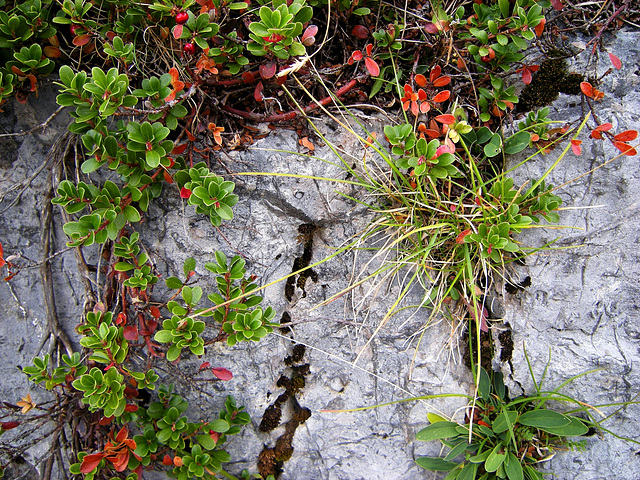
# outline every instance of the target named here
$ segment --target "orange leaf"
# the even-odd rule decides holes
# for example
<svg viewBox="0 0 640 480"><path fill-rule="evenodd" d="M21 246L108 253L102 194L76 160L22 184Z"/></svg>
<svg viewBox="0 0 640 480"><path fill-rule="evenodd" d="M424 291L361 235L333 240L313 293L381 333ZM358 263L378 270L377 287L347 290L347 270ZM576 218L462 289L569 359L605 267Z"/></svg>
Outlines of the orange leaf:
<svg viewBox="0 0 640 480"><path fill-rule="evenodd" d="M588 97L593 98L593 88L589 82L581 82L580 87L581 90L583 94L584 94Z"/></svg>
<svg viewBox="0 0 640 480"><path fill-rule="evenodd" d="M597 139L601 140L603 138L600 131L596 130L593 130L590 135L592 139Z"/></svg>
<svg viewBox="0 0 640 480"><path fill-rule="evenodd" d="M581 151L581 145L582 141L580 140L573 139L570 141L572 150L575 155L580 156L582 152Z"/></svg>
<svg viewBox="0 0 640 480"><path fill-rule="evenodd" d="M97 453L95 454L87 455L83 458L82 463L80 469L80 473L86 474L91 472L96 469L100 462L104 457L104 453Z"/></svg>
<svg viewBox="0 0 640 480"><path fill-rule="evenodd" d="M439 130L431 129L426 129L424 132L426 136L430 137L431 138L436 138L440 136L440 134Z"/></svg>
<svg viewBox="0 0 640 480"><path fill-rule="evenodd" d="M90 42L91 36L88 34L83 34L85 35L76 36L72 41L73 44L77 46L81 46L85 45Z"/></svg>
<svg viewBox="0 0 640 480"><path fill-rule="evenodd" d="M540 23L535 27L534 31L537 37L540 38L542 34L546 23L546 19L543 17Z"/></svg>
<svg viewBox="0 0 640 480"><path fill-rule="evenodd" d="M165 454L162 461L162 464L166 466L170 466L174 464L173 463L169 455L167 454Z"/></svg>
<svg viewBox="0 0 640 480"><path fill-rule="evenodd" d="M622 63L620 59L615 55L611 53L608 53L610 59L614 67L618 70L620 70L622 67Z"/></svg>
<svg viewBox="0 0 640 480"><path fill-rule="evenodd" d="M421 87L425 87L427 83L426 77L425 76L421 74L417 74L415 77L415 82Z"/></svg>
<svg viewBox="0 0 640 480"><path fill-rule="evenodd" d="M613 141L614 146L619 149L622 153L628 156L633 156L637 154L637 151L632 147L628 144L623 142L617 141Z"/></svg>
<svg viewBox="0 0 640 480"><path fill-rule="evenodd" d="M183 32L183 25L179 24L180 25L176 25L173 29L173 35L174 39L178 40L181 36Z"/></svg>
<svg viewBox="0 0 640 480"><path fill-rule="evenodd" d="M455 122L455 118L453 115L449 114L443 114L445 115L440 115L435 117L435 120L441 123L448 125L454 124Z"/></svg>
<svg viewBox="0 0 640 480"><path fill-rule="evenodd" d="M185 132L189 140L193 142L196 138L192 133L187 130L185 130Z"/></svg>
<svg viewBox="0 0 640 480"><path fill-rule="evenodd" d="M168 184L172 184L173 183L173 179L169 173L165 170L164 169L163 174L165 180Z"/></svg>
<svg viewBox="0 0 640 480"><path fill-rule="evenodd" d="M183 465L183 461L181 457L175 456L173 460L174 465L178 467L184 466Z"/></svg>
<svg viewBox="0 0 640 480"><path fill-rule="evenodd" d="M120 443L121 442L125 440L128 436L128 428L125 424L120 430L116 436L115 440Z"/></svg>
<svg viewBox="0 0 640 480"><path fill-rule="evenodd" d="M439 103L448 100L450 97L450 93L451 93L448 89L444 91L440 92L434 97L432 101L436 103Z"/></svg>
<svg viewBox="0 0 640 480"><path fill-rule="evenodd" d="M365 64L366 68L371 75L371 76L375 77L379 76L380 72L380 68L378 64L371 58L369 57L365 57Z"/></svg>
<svg viewBox="0 0 640 480"><path fill-rule="evenodd" d="M430 73L430 80L432 83L440 76L441 72L441 68L439 65L435 65L432 69Z"/></svg>
<svg viewBox="0 0 640 480"><path fill-rule="evenodd" d="M463 231L457 236L456 241L457 244L463 244L464 242L464 237L471 233L471 229L467 229Z"/></svg>
<svg viewBox="0 0 640 480"><path fill-rule="evenodd" d="M313 151L316 149L311 141L309 141L308 137L304 137L299 140L300 145L304 146L306 148L311 151Z"/></svg>
<svg viewBox="0 0 640 480"><path fill-rule="evenodd" d="M433 83L434 87L442 87L447 85L451 82L451 78L448 76L444 76L437 78Z"/></svg>
<svg viewBox="0 0 640 480"><path fill-rule="evenodd" d="M614 136L614 140L622 142L632 141L636 139L638 135L638 132L634 130L629 130L622 132Z"/></svg>

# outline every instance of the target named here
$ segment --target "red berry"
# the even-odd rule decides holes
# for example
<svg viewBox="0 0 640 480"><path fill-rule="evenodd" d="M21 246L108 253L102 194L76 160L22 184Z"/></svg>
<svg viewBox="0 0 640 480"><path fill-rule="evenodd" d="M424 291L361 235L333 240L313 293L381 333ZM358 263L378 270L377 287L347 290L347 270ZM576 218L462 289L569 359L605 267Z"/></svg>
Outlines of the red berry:
<svg viewBox="0 0 640 480"><path fill-rule="evenodd" d="M183 49L185 53L191 55L195 54L196 49L194 44L192 43L188 43L184 45Z"/></svg>
<svg viewBox="0 0 640 480"><path fill-rule="evenodd" d="M485 56L482 56L481 59L483 62L488 63L492 60L491 59L489 55Z"/></svg>
<svg viewBox="0 0 640 480"><path fill-rule="evenodd" d="M177 24L183 24L187 22L189 17L187 12L180 12L175 15L175 19Z"/></svg>
<svg viewBox="0 0 640 480"><path fill-rule="evenodd" d="M72 24L70 27L70 31L72 35L76 36L77 35L77 31L82 27L80 25Z"/></svg>

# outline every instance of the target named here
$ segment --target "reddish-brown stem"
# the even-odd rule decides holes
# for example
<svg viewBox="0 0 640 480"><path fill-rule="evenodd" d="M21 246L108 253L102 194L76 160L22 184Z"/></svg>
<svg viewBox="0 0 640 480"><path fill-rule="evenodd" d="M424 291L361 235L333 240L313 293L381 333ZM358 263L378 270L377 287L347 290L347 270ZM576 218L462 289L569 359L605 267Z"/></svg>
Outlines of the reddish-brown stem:
<svg viewBox="0 0 640 480"><path fill-rule="evenodd" d="M230 113L255 122L277 122L290 120L296 117L301 111L295 110L284 113L266 116L252 112L244 111L236 109L227 105L223 105L222 109ZM330 95L324 98L317 103L312 103L302 109L302 113L306 114L320 106L324 106L330 103L334 97ZM357 79L352 79L335 93L336 98L337 97L343 96L356 86L358 82Z"/></svg>

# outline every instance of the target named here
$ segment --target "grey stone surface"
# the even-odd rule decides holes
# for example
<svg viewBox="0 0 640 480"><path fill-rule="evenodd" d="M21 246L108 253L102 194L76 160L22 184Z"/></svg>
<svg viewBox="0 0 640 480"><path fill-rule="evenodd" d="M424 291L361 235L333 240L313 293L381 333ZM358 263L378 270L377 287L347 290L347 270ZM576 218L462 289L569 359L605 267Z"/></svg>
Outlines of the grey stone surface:
<svg viewBox="0 0 640 480"><path fill-rule="evenodd" d="M311 417L295 432L293 457L284 465L283 480L325 479L345 480L442 478L414 465L415 456L439 454L439 445L414 442L415 433L425 425L428 410L451 415L464 403L456 399L403 403L355 413L328 413L320 410L354 408L392 401L415 395L471 392L471 376L462 364L451 325L444 321L431 326L417 352L411 337L424 325L429 312L404 312L391 318L363 350L401 289L399 278L377 286L368 282L326 306L313 308L348 286L355 272L373 271L380 261L364 251L342 254L314 268L318 281L308 280L304 291L297 288L291 303L284 298L284 281L264 289L265 304L275 307L278 319L286 311L297 325L256 345L210 346L202 359L190 358L180 363L185 372L194 373L203 360L235 373L230 382L196 383L169 366L161 367L191 403L190 418L208 418L219 410L228 393L252 415L253 422L228 445L234 460L228 470L237 474L243 467L254 471L258 454L265 445L272 447L284 427L263 434L256 429L267 406L283 391L276 384L280 376L292 372L282 361L291 352L292 339L308 346L304 359L311 367L298 403L311 410ZM570 248L540 253L510 273L515 277L532 276L531 288L504 299L505 321L513 328L515 349L511 365L502 365L513 390L533 391L524 356L524 345L539 378L552 352L545 386L552 388L573 375L601 366L605 369L575 381L564 390L590 405L631 400L637 394L640 329L638 273L638 158L624 156L560 189L566 207L561 222L572 229L530 229L518 238L532 247L560 237L555 246ZM217 230L181 202L175 187L167 189L162 201L154 204L141 228L146 246L163 276L180 274L184 258L196 257L199 282L208 293L213 287L204 267L218 248L232 256L236 250L246 255L248 270L266 284L290 273L295 259L303 253L298 228L303 223L315 223L312 263L326 258L364 229L372 217L364 207L338 194L366 199L363 191L338 182L288 177L237 175L239 202L234 220ZM0 398L14 402L29 391L37 402L46 396L17 372L16 365L28 365L46 328L40 276L36 268L22 271L10 284L0 284L0 301L5 310L0 326ZM300 149L295 133L280 130L247 150L220 157L232 171L281 173L345 179L345 175L329 147L318 145L313 160L296 154ZM634 454L638 447L608 435L588 438L585 452L559 453L547 466L562 480L639 479L640 458ZM0 238L6 255L22 254L26 262L40 260L40 225L45 169L0 218ZM0 194L5 194L2 210L16 197L10 189L37 169L65 120L61 117L50 130L23 138L2 138L4 152L0 162ZM606 95L597 112L602 121L612 121L615 131L640 127L640 71L629 67L608 76L602 85ZM69 332L80 320L84 304L83 291L72 251L55 257L54 272L59 317ZM583 156L567 155L550 177L555 186L574 179L616 155L617 151L607 143L592 141L583 133ZM49 96L3 115L4 128L23 129L43 121L56 107ZM364 148L339 126L325 120L319 128L346 153L349 164L361 162ZM638 439L637 405L620 411L604 425L619 434ZM537 177L558 157L560 150L535 158L517 171L517 182ZM621 32L609 48L623 59L639 58L637 35ZM577 97L561 97L553 106L553 118L578 120L581 112ZM381 123L359 113L359 119L381 134ZM59 228L54 231L55 249L62 250L66 238ZM415 290L409 300L419 304L422 292ZM163 288L159 285L153 294L162 299ZM616 408L602 407L605 415Z"/></svg>

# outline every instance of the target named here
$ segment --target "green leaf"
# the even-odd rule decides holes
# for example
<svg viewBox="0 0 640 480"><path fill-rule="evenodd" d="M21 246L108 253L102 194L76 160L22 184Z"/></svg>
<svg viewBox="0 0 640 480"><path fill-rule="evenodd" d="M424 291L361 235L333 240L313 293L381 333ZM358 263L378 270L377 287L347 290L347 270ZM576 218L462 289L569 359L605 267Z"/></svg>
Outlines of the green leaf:
<svg viewBox="0 0 640 480"><path fill-rule="evenodd" d="M203 435L197 435L197 440L200 445L206 450L213 450L216 446L216 442L210 437L212 436L205 434L201 434Z"/></svg>
<svg viewBox="0 0 640 480"><path fill-rule="evenodd" d="M505 141L504 148L504 152L507 154L513 154L518 153L526 148L529 144L531 137L530 133L527 131L521 131L510 137Z"/></svg>
<svg viewBox="0 0 640 480"><path fill-rule="evenodd" d="M503 446L501 441L493 450L484 463L485 469L488 472L495 472L502 464L505 461L506 455L505 453L499 453Z"/></svg>
<svg viewBox="0 0 640 480"><path fill-rule="evenodd" d="M590 430L579 418L573 417L567 417L571 419L570 420L570 424L559 427L546 427L541 429L549 433L560 436L579 436L584 435Z"/></svg>
<svg viewBox="0 0 640 480"><path fill-rule="evenodd" d="M512 429L518 417L518 412L514 411L503 411L497 416L492 425L492 430L496 433L501 433L509 430L509 426L510 424Z"/></svg>
<svg viewBox="0 0 640 480"><path fill-rule="evenodd" d="M179 278L175 277L168 277L165 281L166 286L171 289L178 289L182 288L183 284L181 280Z"/></svg>
<svg viewBox="0 0 640 480"><path fill-rule="evenodd" d="M505 463L505 472L509 480L524 480L524 475L523 471L522 466L519 459L511 452L509 452L507 460Z"/></svg>
<svg viewBox="0 0 640 480"><path fill-rule="evenodd" d="M174 337L173 336L172 332L168 330L159 330L154 336L154 340L161 343L167 343L172 342Z"/></svg>
<svg viewBox="0 0 640 480"><path fill-rule="evenodd" d="M179 358L182 349L174 345L168 349L166 356L167 361L172 362Z"/></svg>
<svg viewBox="0 0 640 480"><path fill-rule="evenodd" d="M136 223L140 221L141 219L140 213L138 212L136 208L130 205L129 205L125 207L124 212L125 217L128 221L132 223Z"/></svg>
<svg viewBox="0 0 640 480"><path fill-rule="evenodd" d="M480 367L479 370L478 393L483 400L488 400L491 392L491 382L488 374L484 368Z"/></svg>
<svg viewBox="0 0 640 480"><path fill-rule="evenodd" d="M222 419L218 419L210 423L209 426L210 429L218 433L223 433L227 432L230 428L229 424L226 420Z"/></svg>
<svg viewBox="0 0 640 480"><path fill-rule="evenodd" d="M361 7L354 10L352 13L355 15L363 16L368 15L372 12L371 11L369 8L365 7Z"/></svg>
<svg viewBox="0 0 640 480"><path fill-rule="evenodd" d="M542 409L524 412L519 418L518 422L523 425L542 429L549 428L560 427L568 425L571 423L571 419L563 414L554 411Z"/></svg>
<svg viewBox="0 0 640 480"><path fill-rule="evenodd" d="M440 421L429 426L419 431L416 435L416 440L423 441L429 441L455 437L459 435L457 430L458 424L454 422L446 421Z"/></svg>
<svg viewBox="0 0 640 480"><path fill-rule="evenodd" d="M415 461L419 466L425 469L435 471L449 471L456 467L459 464L452 462L443 460L442 458L434 457L418 457Z"/></svg>
<svg viewBox="0 0 640 480"><path fill-rule="evenodd" d="M510 4L509 0L499 0L499 7L502 15L505 19L509 17L510 9Z"/></svg>
<svg viewBox="0 0 640 480"><path fill-rule="evenodd" d="M118 262L113 266L114 270L121 272L125 272L131 270L135 268L135 266L127 262Z"/></svg>

